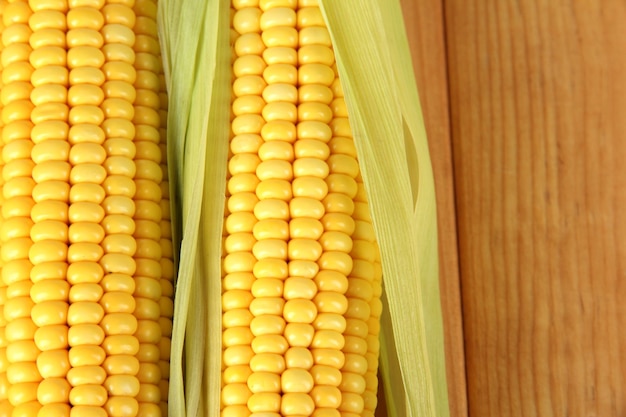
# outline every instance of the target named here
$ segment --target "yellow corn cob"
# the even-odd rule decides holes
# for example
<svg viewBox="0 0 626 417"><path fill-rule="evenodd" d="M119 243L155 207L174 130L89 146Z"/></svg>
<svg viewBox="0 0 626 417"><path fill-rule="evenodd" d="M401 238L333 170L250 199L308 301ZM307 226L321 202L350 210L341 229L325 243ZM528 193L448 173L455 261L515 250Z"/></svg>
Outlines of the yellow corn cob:
<svg viewBox="0 0 626 417"><path fill-rule="evenodd" d="M223 356L222 417L257 416L372 416L376 407L378 340L381 286L380 261L339 80L335 72L332 45L316 0L232 0L231 38L234 44L232 114L223 257Z"/></svg>
<svg viewBox="0 0 626 417"><path fill-rule="evenodd" d="M2 273L0 288L0 416L165 416L173 287L173 272L168 198L163 199L165 163L163 126L167 110L156 30L156 0L15 0L2 3L2 179L2 226L0 230Z"/></svg>
<svg viewBox="0 0 626 417"><path fill-rule="evenodd" d="M4 311L4 306L6 302L7 286L1 276L1 273L4 262L0 255L0 411L0 416L5 417L12 413L12 407L7 398L9 385L6 373L8 366L6 351L7 343L5 330L6 322ZM0 59L0 115L4 106L4 97L1 93L4 84L1 77L4 64L2 60ZM0 193L0 231L3 229L4 225L4 217L2 213L3 204L4 200L3 193ZM4 16L4 11L7 5L5 0L0 0L0 16ZM4 19L0 19L0 33L3 33L5 28ZM2 189L5 182L3 176L0 175L0 189ZM4 48L4 42L0 42L0 58ZM0 173L4 165L4 160L0 156ZM2 139L0 137L0 155L4 147ZM0 133L4 125L1 116L0 118ZM1 247L2 232L0 232L0 247Z"/></svg>

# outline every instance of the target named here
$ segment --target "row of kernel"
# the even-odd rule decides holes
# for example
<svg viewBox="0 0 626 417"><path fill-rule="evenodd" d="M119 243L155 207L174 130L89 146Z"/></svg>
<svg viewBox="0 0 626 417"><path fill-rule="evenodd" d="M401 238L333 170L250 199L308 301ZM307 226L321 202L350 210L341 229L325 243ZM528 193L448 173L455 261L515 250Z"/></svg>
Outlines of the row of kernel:
<svg viewBox="0 0 626 417"><path fill-rule="evenodd" d="M378 346L378 323L382 306L380 302L381 282L379 274L377 279L375 263L381 261L379 255L365 191L358 167L357 157L348 120L346 106L339 80L334 87L337 97L332 104L335 117L331 123L334 137L332 145L337 151L336 160L330 161L331 171L336 174L353 178L356 184L354 218L355 222L351 255L354 260L353 270L348 279L348 303L345 353L346 359L343 369L343 380L340 386L343 398L341 406L342 412L372 416L376 405Z"/></svg>
<svg viewBox="0 0 626 417"><path fill-rule="evenodd" d="M162 329L161 348L163 352L170 352L171 340L173 325L173 315L174 307L173 302L175 277L174 250L172 242L172 232L170 206L170 193L167 160L167 150L166 139L168 102L167 98L165 78L162 66L159 66L159 73L160 91L159 89L160 108L159 112L161 124L159 129L160 137L161 162L160 166L163 173L163 180L161 184L161 192L162 196L161 205L162 210L161 231L161 242L162 252L161 267L162 273L160 281L161 285L160 311L161 316L159 320ZM160 407L162 416L167 417L168 411L169 373L169 358L159 360L161 371L161 380L159 384L161 395ZM159 63L163 62L159 56Z"/></svg>
<svg viewBox="0 0 626 417"><path fill-rule="evenodd" d="M71 368L66 375L71 386L70 397L72 415L83 416L88 415L101 416L106 415L102 408L107 402L105 359L107 354L102 346L106 336L102 326L107 310L106 300L103 296L104 272L99 262L104 255L105 223L105 212L102 206L105 199L106 172L103 166L106 156L104 145L105 136L102 127L106 106L103 88L104 76L102 69L104 57L101 51L103 46L101 4L88 4L94 2L70 2L67 12L67 67L69 71L69 83L68 102L70 109L68 142L71 146L69 160L72 166L72 173L70 181L69 212L68 221L70 225L67 277L70 287L68 322L70 327L68 333L69 355Z"/></svg>
<svg viewBox="0 0 626 417"><path fill-rule="evenodd" d="M10 416L12 407L7 398L9 386L6 373L8 365L6 353L7 341L5 335L6 320L4 313L4 306L6 302L6 296L7 286L1 276L1 271L4 263L0 256L0 409L5 410ZM1 209L4 198L0 192L0 230L2 230L3 220ZM0 91L2 91L3 84L1 76L3 67L2 61L0 59ZM3 20L0 18L0 34L4 31L5 26ZM0 4L3 11L6 6L6 1L2 0ZM0 117L0 133L5 125ZM5 182L0 174L0 186L3 187ZM0 156L0 173L4 164L3 160ZM4 46L0 41L0 57ZM0 140L0 155L3 148L2 140ZM0 114L3 106L2 100L0 100Z"/></svg>
<svg viewBox="0 0 626 417"><path fill-rule="evenodd" d="M36 184L32 194L35 204L31 213L33 224L31 235L33 242L30 253L32 282L31 297L34 304L31 317L37 326L36 340L40 352L37 358L37 363L42 379L39 385L37 395L42 407L39 414L69 416L70 385L67 379L70 363L67 347L71 339L67 324L71 319L71 312L69 308L70 286L67 280L67 261L76 254L76 249L69 246L71 230L67 224L73 211L69 210L70 191L69 182L76 174L70 163L70 146L68 142L70 110L67 104L76 97L76 92L68 88L67 64L74 56L67 54L65 10L51 9L47 3L30 2L33 13L30 19L30 26L33 31L30 41L32 48L30 59L35 71L31 79L33 87L31 97L34 107L31 118L34 124L31 136L34 145L31 156L35 165L31 176ZM61 69L63 76L56 79L51 75Z"/></svg>
<svg viewBox="0 0 626 417"><path fill-rule="evenodd" d="M223 290L223 371L221 401L221 417L249 416L247 404L252 394L246 382L251 374L250 361L254 354L251 347L253 336L251 329L252 315L249 308L252 297L251 291L254 279L253 273L254 261L252 250L255 240L251 232L255 222L253 211L257 200L253 193L258 180L254 177L255 155L260 139L257 135L244 133L239 135L236 119L254 114L252 109L245 106L241 109L239 103L256 99L252 96L246 95L247 91L241 89L237 80L237 71L232 71L233 91L231 110L231 132L228 162L225 216L225 237L223 246L224 262L222 286ZM239 33L231 27L230 34L231 45L236 45L241 37ZM230 59L233 66L238 58L234 51ZM236 12L232 9L233 20ZM252 161L252 166L244 161Z"/></svg>
<svg viewBox="0 0 626 417"><path fill-rule="evenodd" d="M133 417L138 414L138 404L135 398L139 390L138 378L139 362L136 356L140 346L135 335L139 324L135 316L136 302L134 293L138 284L134 278L137 267L135 256L137 249L137 242L134 236L137 226L133 218L137 209L134 200L137 188L135 177L137 169L135 162L136 148L134 141L136 130L133 121L135 114L133 105L136 95L134 84L136 78L134 45L135 35L132 30L135 18L131 3L102 1L101 13L103 18L101 30L103 37L104 70L105 118L102 125L105 135L106 158L103 164L107 174L105 186L106 197L102 204L105 214L105 239L103 243L104 254L100 263L105 275L102 283L105 314L101 325L105 335L103 346L106 356L104 366L107 373L105 384L108 397L105 407L108 414Z"/></svg>
<svg viewBox="0 0 626 417"><path fill-rule="evenodd" d="M317 238L324 252L318 261L320 270L314 279L319 291L314 300L318 311L318 316L314 324L316 332L312 349L314 360L313 373L316 385L312 394L316 407L329 415L339 415L338 411L342 398L338 387L342 379L340 369L344 362L343 348L345 343L344 333L346 325L344 315L347 305L344 293L346 289L346 276L351 268L351 260L348 255L352 245L350 234L353 225L351 213L337 209L337 199L342 200L343 195L338 196L337 191L332 185L332 174L328 162L333 154L328 145L332 135L328 125L333 116L330 106L334 94L330 88L336 77L332 70L334 59L329 36L316 2L308 2L298 9L297 22L299 28L298 75L300 86L298 111L300 122L298 126L303 136L299 140L299 155L311 176L324 179L320 188L325 192L319 196L324 210L320 220L322 233ZM325 176L311 175L315 168Z"/></svg>
<svg viewBox="0 0 626 417"><path fill-rule="evenodd" d="M32 31L28 23L32 12L26 1L17 1L7 5L2 16L5 27L2 38L3 45L2 58L3 69L2 74L3 87L2 91L3 155L3 178L5 182L2 192L4 199L2 208L4 221L1 239L1 252L3 263L2 275L6 288L6 298L4 306L7 368L6 375L9 386L7 396L14 413L36 413L41 406L37 399L37 390L41 377L37 368L36 359L39 351L35 333L37 329L31 315L33 304L29 294L32 284L30 277L32 265L29 259L29 253L32 243L30 235L32 225L31 210L34 205L32 194L35 185L32 178L33 164L31 157L32 142L30 138L32 128L31 115L33 108L30 96L32 90L31 79L34 70L29 60L32 49L29 43Z"/></svg>
<svg viewBox="0 0 626 417"><path fill-rule="evenodd" d="M288 348L285 353L285 369L281 375L281 413L285 415L311 415L316 407L313 399L315 370L311 350L317 341L313 324L318 317L317 308L312 300L316 296L317 288L312 279L318 272L317 262L323 251L317 240L322 231L319 220L324 213L320 201L324 192L319 183L323 184L324 170L311 173L301 162L301 151L302 130L298 126L302 121L298 107L298 32L296 22L295 2L273 2L272 7L264 7L261 23L263 40L267 48L263 55L267 68L263 74L268 86L263 92L267 103L263 112L267 122L264 137L269 149L273 151L272 162L278 167L289 167L288 175L280 179L288 182L290 197L286 219L286 257L289 261L288 274L284 282L283 296L285 303L282 315L286 323L284 334ZM281 155L277 150L288 151Z"/></svg>
<svg viewBox="0 0 626 417"><path fill-rule="evenodd" d="M137 127L135 142L137 149L135 160L137 166L135 203L137 207L135 218L137 225L137 255L138 269L135 277L138 283L135 295L137 302L136 316L139 326L136 335L140 345L139 355L140 369L138 376L140 385L138 398L141 415L152 416L160 415L161 390L159 386L162 372L166 370L163 364L168 358L169 342L162 337L163 331L159 322L161 315L161 287L163 249L161 245L161 222L163 214L161 183L164 175L160 165L162 158L159 131L161 124L159 92L161 87L159 78L160 64L158 60L160 53L157 37L156 20L156 2L152 0L135 1L134 9L136 16L134 30L136 37L134 48L136 56L135 66L137 73L135 84L137 95L135 102L135 123ZM142 267L148 264L154 265L150 269Z"/></svg>

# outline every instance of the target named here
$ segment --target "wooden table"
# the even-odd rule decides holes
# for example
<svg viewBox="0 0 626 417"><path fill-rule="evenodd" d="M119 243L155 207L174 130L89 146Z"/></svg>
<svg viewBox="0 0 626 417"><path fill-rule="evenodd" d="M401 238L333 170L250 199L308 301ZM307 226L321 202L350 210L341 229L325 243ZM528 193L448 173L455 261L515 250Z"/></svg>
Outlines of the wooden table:
<svg viewBox="0 0 626 417"><path fill-rule="evenodd" d="M626 241L626 121L626 1L616 0L402 0L434 166L438 197L442 302L446 327L446 348L451 415L455 417L617 417L626 415Z"/></svg>

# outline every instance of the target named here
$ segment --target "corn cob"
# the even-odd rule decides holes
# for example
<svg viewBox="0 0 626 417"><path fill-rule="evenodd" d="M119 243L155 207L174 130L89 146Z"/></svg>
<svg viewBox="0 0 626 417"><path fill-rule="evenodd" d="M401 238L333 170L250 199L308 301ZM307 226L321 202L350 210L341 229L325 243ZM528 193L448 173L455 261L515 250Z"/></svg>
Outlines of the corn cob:
<svg viewBox="0 0 626 417"><path fill-rule="evenodd" d="M0 324L0 415L79 416L157 416L165 414L169 350L171 323L173 276L168 199L163 199L164 147L162 124L166 112L159 47L156 37L156 2L152 0L16 0L2 3L2 159L3 169L2 204L0 305L4 306Z"/></svg>
<svg viewBox="0 0 626 417"><path fill-rule="evenodd" d="M233 96L223 263L223 365L222 416L372 416L376 407L378 336L381 287L380 262L340 83L334 67L333 45L315 0L232 0Z"/></svg>

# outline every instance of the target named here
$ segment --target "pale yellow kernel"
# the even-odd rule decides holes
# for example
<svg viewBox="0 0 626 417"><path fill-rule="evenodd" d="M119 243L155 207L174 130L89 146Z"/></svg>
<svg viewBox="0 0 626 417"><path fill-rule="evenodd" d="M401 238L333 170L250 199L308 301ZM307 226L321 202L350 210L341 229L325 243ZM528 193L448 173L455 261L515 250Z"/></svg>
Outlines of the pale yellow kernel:
<svg viewBox="0 0 626 417"><path fill-rule="evenodd" d="M310 345L313 339L315 331L313 327L309 324L303 323L288 323L285 328L284 333L285 338L287 339L291 347L299 347L308 348Z"/></svg>
<svg viewBox="0 0 626 417"><path fill-rule="evenodd" d="M307 177L307 176L319 178L325 178L329 173L329 168L328 164L324 161L320 159L316 158L305 158L299 158L295 160L293 166L294 176L297 177Z"/></svg>
<svg viewBox="0 0 626 417"><path fill-rule="evenodd" d="M286 64L273 64L268 66L267 66L263 72L263 78L268 85L277 84L286 84L295 85L298 81L298 77L299 71L294 65ZM295 113L292 117L295 119L297 116Z"/></svg>
<svg viewBox="0 0 626 417"><path fill-rule="evenodd" d="M313 357L309 349L305 347L290 347L285 354L286 368L298 368L308 370L314 365Z"/></svg>
<svg viewBox="0 0 626 417"><path fill-rule="evenodd" d="M341 137L333 137L329 143L329 145L334 155L335 154L341 154L346 155L353 158L357 158L357 152L353 140L349 138ZM366 196L365 191L362 184L359 185L360 193L356 196ZM365 200L358 200L361 201L367 201Z"/></svg>
<svg viewBox="0 0 626 417"><path fill-rule="evenodd" d="M104 17L99 10L89 7L79 7L70 9L67 13L67 24L69 28L88 28L98 30L104 25Z"/></svg>
<svg viewBox="0 0 626 417"><path fill-rule="evenodd" d="M37 346L41 351L44 351L60 349L64 349L68 347L68 327L65 325L52 325L38 328L34 334L34 339ZM7 325L7 336L9 333L9 325Z"/></svg>
<svg viewBox="0 0 626 417"><path fill-rule="evenodd" d="M244 134L236 136L231 140L230 144L230 148L233 154L244 153L256 153L263 142L263 140L260 135L252 134Z"/></svg>
<svg viewBox="0 0 626 417"><path fill-rule="evenodd" d="M112 335L106 337L102 343L102 346L107 355L135 355L139 349L139 345L138 338L134 336L128 335Z"/></svg>
<svg viewBox="0 0 626 417"><path fill-rule="evenodd" d="M235 52L237 56L254 55L261 55L265 47L265 46L259 33L253 33L249 32L251 33L246 33L239 36L235 42Z"/></svg>
<svg viewBox="0 0 626 417"><path fill-rule="evenodd" d="M221 393L221 403L226 406L231 405L241 405L246 404L248 400L252 394L248 388L246 384L240 383L233 384L228 384L223 387Z"/></svg>
<svg viewBox="0 0 626 417"><path fill-rule="evenodd" d="M339 231L326 231L322 236L319 241L325 251L337 251L341 252L350 253L353 247L353 241L351 237L347 234L343 232Z"/></svg>
<svg viewBox="0 0 626 417"><path fill-rule="evenodd" d="M290 346L284 336L280 335L261 335L254 337L251 346L255 354L272 353L284 355L284 354Z"/></svg>
<svg viewBox="0 0 626 417"><path fill-rule="evenodd" d="M357 355L365 355L367 352L367 343L364 339L360 337L350 336L344 334L345 343L342 349L344 353L353 353Z"/></svg>
<svg viewBox="0 0 626 417"><path fill-rule="evenodd" d="M42 381L37 388L37 399L42 405L67 402L69 399L69 395L71 387L67 380L64 378L47 378Z"/></svg>
<svg viewBox="0 0 626 417"><path fill-rule="evenodd" d="M284 281L283 297L287 300L302 299L310 300L314 298L317 292L317 287L314 281L309 278L291 277Z"/></svg>
<svg viewBox="0 0 626 417"><path fill-rule="evenodd" d="M250 323L250 328L252 333L256 336L271 334L282 334L285 328L286 324L282 316L272 315L259 315L261 316L254 317Z"/></svg>
<svg viewBox="0 0 626 417"><path fill-rule="evenodd" d="M251 368L247 365L237 365L228 367L223 371L222 376L222 380L224 384L241 383L245 383L252 374Z"/></svg>
<svg viewBox="0 0 626 417"><path fill-rule="evenodd" d="M259 372L255 373L250 373L247 379L247 385L249 389L252 393L261 393L265 392L270 393L280 393L281 387L281 377L277 374L266 372Z"/></svg>
<svg viewBox="0 0 626 417"><path fill-rule="evenodd" d="M334 116L334 117L341 118L348 118L348 110L344 99L342 98L338 98L334 100L333 100L330 106L331 106L332 112Z"/></svg>
<svg viewBox="0 0 626 417"><path fill-rule="evenodd" d="M95 29L91 28L83 27L77 27L68 31L66 36L67 42L68 47L71 48L79 46L90 46L98 48L102 48L104 41L102 34Z"/></svg>
<svg viewBox="0 0 626 417"><path fill-rule="evenodd" d="M285 362L283 356L278 354L268 353L254 354L250 347L249 349L253 355L249 361L250 367L253 372L267 372L272 373L279 374L283 372L285 368Z"/></svg>
<svg viewBox="0 0 626 417"><path fill-rule="evenodd" d="M235 327L233 328L228 328L224 329L222 336L223 346L226 347L240 345L250 345L254 339L253 335L248 327Z"/></svg>
<svg viewBox="0 0 626 417"><path fill-rule="evenodd" d="M65 86L59 85L52 85L48 84L33 88L30 94L30 98L35 106L39 106L46 103L64 103L67 99L67 90Z"/></svg>
<svg viewBox="0 0 626 417"><path fill-rule="evenodd" d="M321 220L324 227L324 230L329 231L340 232L352 237L354 240L355 223L354 219L346 214L342 213L327 213Z"/></svg>
<svg viewBox="0 0 626 417"><path fill-rule="evenodd" d="M346 214L352 216L355 206L354 200L347 195L341 193L333 192L327 195L324 199L323 202L326 212L331 213L341 213Z"/></svg>
<svg viewBox="0 0 626 417"><path fill-rule="evenodd" d="M114 335L125 334L130 335L134 334L137 329L137 320L135 314L123 313L109 313L104 317L100 323L100 325L104 331L105 335Z"/></svg>
<svg viewBox="0 0 626 417"><path fill-rule="evenodd" d="M252 313L246 308L240 308L242 309L229 310L224 312L222 316L222 326L225 328L249 326L252 319Z"/></svg>
<svg viewBox="0 0 626 417"><path fill-rule="evenodd" d="M257 278L274 278L283 279L287 278L288 274L288 267L287 263L283 260L273 259L263 259L255 263L253 269L254 276Z"/></svg>
<svg viewBox="0 0 626 417"><path fill-rule="evenodd" d="M18 341L14 341L8 345L4 352L6 364L8 367L10 363L23 362L36 361L41 352L37 347L33 340L20 340Z"/></svg>
<svg viewBox="0 0 626 417"><path fill-rule="evenodd" d="M228 165L230 174L235 175L241 173L254 173L256 170L260 162L260 160L257 155L250 153L243 153L234 155L229 161Z"/></svg>
<svg viewBox="0 0 626 417"><path fill-rule="evenodd" d="M253 247L256 240L252 234L245 232L235 233L230 235L225 239L224 246L226 253L230 253L244 251L251 251Z"/></svg>
<svg viewBox="0 0 626 417"><path fill-rule="evenodd" d="M369 330L369 326L368 321L361 320L352 318L346 318L346 329L344 334L347 336L352 336L361 338L365 338L367 335Z"/></svg>
<svg viewBox="0 0 626 417"><path fill-rule="evenodd" d="M319 140L326 143L331 139L332 135L331 129L328 124L316 121L303 121L298 123L297 128L297 135L298 139L312 139Z"/></svg>
<svg viewBox="0 0 626 417"><path fill-rule="evenodd" d="M325 385L337 387L341 384L342 374L339 365L344 363L344 357L342 352L338 351L314 349L313 354L316 365L313 366L310 371L316 385Z"/></svg>
<svg viewBox="0 0 626 417"><path fill-rule="evenodd" d="M105 388L99 385L83 385L72 388L70 392L70 403L75 406L77 405L102 406L105 404L107 396Z"/></svg>
<svg viewBox="0 0 626 417"><path fill-rule="evenodd" d="M296 299L290 299L285 303L283 311L283 316L288 323L299 323L310 324L315 320L317 313L317 309L314 303L308 299L294 298Z"/></svg>
<svg viewBox="0 0 626 417"><path fill-rule="evenodd" d="M253 316L257 317L264 315L281 315L285 304L285 302L282 298L274 297L268 297L266 298L257 298L252 300L249 304L249 309Z"/></svg>
<svg viewBox="0 0 626 417"><path fill-rule="evenodd" d="M30 99L29 98L34 87L27 81L16 81L9 84L3 86L2 90L0 92L0 99L3 105L7 105L14 101Z"/></svg>
<svg viewBox="0 0 626 417"><path fill-rule="evenodd" d="M320 45L330 47L332 47L332 43L329 32L326 27L320 26L303 27L299 32L299 46L301 47L311 45Z"/></svg>
<svg viewBox="0 0 626 417"><path fill-rule="evenodd" d="M136 79L136 71L133 66L126 62L121 62L108 62L103 65L102 69L105 75L108 80L114 80L123 81L131 83L134 83Z"/></svg>
<svg viewBox="0 0 626 417"><path fill-rule="evenodd" d="M29 251L29 258L34 265L40 264L46 262L64 261L67 257L68 248L66 243L53 240L42 240L32 244Z"/></svg>
<svg viewBox="0 0 626 417"><path fill-rule="evenodd" d="M329 87L317 84L308 84L300 86L298 90L299 102L302 103L316 102L327 105L331 103L333 99L333 92Z"/></svg>
<svg viewBox="0 0 626 417"><path fill-rule="evenodd" d="M266 122L281 121L296 122L298 118L298 110L294 104L286 102L271 102L264 106L262 112L262 116Z"/></svg>
<svg viewBox="0 0 626 417"><path fill-rule="evenodd" d="M102 297L99 302L104 309L107 314L112 313L130 313L132 314L135 309L136 301L132 294L130 293L119 291L107 291Z"/></svg>
<svg viewBox="0 0 626 417"><path fill-rule="evenodd" d="M256 95L251 95L247 96L243 96L236 98L232 105L233 113L237 116L247 114L261 114L265 105L265 101L260 97Z"/></svg>
<svg viewBox="0 0 626 417"><path fill-rule="evenodd" d="M346 297L342 294L334 292L328 291L320 291L315 297L314 301L320 313L331 313L344 315L348 308L348 302Z"/></svg>
<svg viewBox="0 0 626 417"><path fill-rule="evenodd" d="M52 279L38 282L33 284L30 291L30 295L33 302L38 303L46 301L64 301L68 300L69 288L69 283L64 280L56 280Z"/></svg>
<svg viewBox="0 0 626 417"><path fill-rule="evenodd" d="M89 222L98 223L102 221L105 214L104 209L95 203L91 202L73 202L69 207L68 212L68 216L70 220L74 223L83 222Z"/></svg>
<svg viewBox="0 0 626 417"><path fill-rule="evenodd" d="M367 390L362 394L363 396L364 406L364 410L362 416L365 417L375 417L374 410L376 409L378 402L377 394L376 391L371 391Z"/></svg>
<svg viewBox="0 0 626 417"><path fill-rule="evenodd" d="M316 262L311 261L303 260L291 260L289 263L289 275L293 277L314 278L319 271L319 267Z"/></svg>
<svg viewBox="0 0 626 417"><path fill-rule="evenodd" d="M106 179L102 182L102 187L108 196L119 196L131 198L135 197L136 189L136 184L133 179L127 176L123 175L107 175Z"/></svg>
<svg viewBox="0 0 626 417"><path fill-rule="evenodd" d="M270 413L276 413L280 411L281 397L280 393L262 392L260 393L253 393L247 402L247 406L251 413L260 413L260 415L264 415L269 412L272 417L275 415Z"/></svg>
<svg viewBox="0 0 626 417"><path fill-rule="evenodd" d="M66 66L66 56L67 52L64 48L56 46L45 46L40 48L39 48L32 51L29 57L29 61L35 70L36 69L48 66Z"/></svg>
<svg viewBox="0 0 626 417"><path fill-rule="evenodd" d="M268 200L259 201L254 208L254 213L257 218L262 221L268 219L288 220L289 216L289 209L288 205L285 201L268 199Z"/></svg>
<svg viewBox="0 0 626 417"><path fill-rule="evenodd" d="M298 61L300 65L312 63L316 63L331 66L335 63L335 59L334 54L331 48L327 46L321 45L308 45L302 47L298 49Z"/></svg>
<svg viewBox="0 0 626 417"><path fill-rule="evenodd" d="M67 371L67 380L73 387L85 385L98 385L103 384L107 376L103 367L96 365L87 365L85 366L73 367Z"/></svg>
<svg viewBox="0 0 626 417"><path fill-rule="evenodd" d="M122 42L109 43L107 37L111 38L111 31L105 37L105 43L101 49L106 61L131 64L135 61L135 52L129 43L133 41L133 33L129 31L125 35L119 36L115 36ZM139 74L135 69L135 83L139 78ZM138 39L141 36L137 36Z"/></svg>
<svg viewBox="0 0 626 417"><path fill-rule="evenodd" d="M296 141L298 129L294 123L284 120L275 120L265 123L263 126L260 133L264 141L281 141L289 143L293 143Z"/></svg>
<svg viewBox="0 0 626 417"><path fill-rule="evenodd" d="M75 302L70 305L67 315L67 323L70 325L94 323L99 323L104 316L104 310L99 304L92 302Z"/></svg>
<svg viewBox="0 0 626 417"><path fill-rule="evenodd" d="M321 269L335 270L342 273L347 276L352 269L353 263L353 258L348 254L341 252L334 251L330 252L324 252L318 261Z"/></svg>
<svg viewBox="0 0 626 417"><path fill-rule="evenodd" d="M264 50L262 56L267 65L286 64L291 66L295 66L298 64L297 53L296 49L294 47L282 46L272 46ZM288 85L294 85L293 83Z"/></svg>
<svg viewBox="0 0 626 417"><path fill-rule="evenodd" d="M346 392L342 392L342 401L339 410L345 413L354 413L355 415L359 415L363 412L364 406L364 402L362 396L358 394Z"/></svg>
<svg viewBox="0 0 626 417"><path fill-rule="evenodd" d="M70 289L69 298L70 302L73 303L84 301L96 303L100 300L103 294L103 287L95 283L91 282L85 282L83 283L74 283Z"/></svg>
<svg viewBox="0 0 626 417"><path fill-rule="evenodd" d="M227 274L222 281L222 288L226 290L249 290L252 288L252 284L256 278L254 276L251 272L232 272L234 273Z"/></svg>
<svg viewBox="0 0 626 417"><path fill-rule="evenodd" d="M28 22L31 29L35 32L44 29L49 29L49 28L62 30L66 29L66 21L65 14L60 11L47 9L49 10L41 10L36 12L31 15Z"/></svg>
<svg viewBox="0 0 626 417"><path fill-rule="evenodd" d="M36 394L39 383L32 381L27 381L23 382L20 382L10 385L6 391L6 395L5 397L9 402L17 407L33 402L37 402L37 398ZM6 381L8 380L10 374L5 374ZM13 369L9 369L9 372L13 373ZM20 413L16 413L12 415L20 415Z"/></svg>
<svg viewBox="0 0 626 417"><path fill-rule="evenodd" d="M343 117L336 117L331 121L330 126L333 132L333 136L344 137L352 137L351 127L347 118Z"/></svg>
<svg viewBox="0 0 626 417"><path fill-rule="evenodd" d="M317 408L312 417L340 417L339 411L337 409L341 403L341 391L336 386L326 385L316 385L312 390L310 394ZM321 412L317 411L324 410Z"/></svg>
<svg viewBox="0 0 626 417"><path fill-rule="evenodd" d="M256 175L261 181L270 180L283 180L290 181L293 177L292 166L289 161L279 160L269 160L259 163L256 169Z"/></svg>
<svg viewBox="0 0 626 417"><path fill-rule="evenodd" d="M21 296L8 299L5 305L5 319L9 321L14 321L19 318L26 318L30 317L30 313L32 309L34 304L30 298L26 296Z"/></svg>
<svg viewBox="0 0 626 417"><path fill-rule="evenodd" d="M229 366L244 365L250 364L251 369L256 372L252 365L254 362L254 358L260 355L255 355L250 346L244 345L239 346L234 346L226 348L223 353L223 362L225 366Z"/></svg>
<svg viewBox="0 0 626 417"><path fill-rule="evenodd" d="M360 355L351 353L345 353L345 362L342 368L342 372L351 372L359 375L363 375L367 372L368 368L368 362L364 355Z"/></svg>
<svg viewBox="0 0 626 417"><path fill-rule="evenodd" d="M247 7L236 11L234 16L232 26L239 34L259 33L261 31L260 22L262 14L261 10L255 7Z"/></svg>
<svg viewBox="0 0 626 417"><path fill-rule="evenodd" d="M224 272L228 273L235 272L248 272L253 270L256 260L252 254L247 252L238 252L229 254L224 258L223 265Z"/></svg>
<svg viewBox="0 0 626 417"><path fill-rule="evenodd" d="M311 396L305 393L286 393L282 395L281 404L281 413L285 416L310 416L315 409L315 405Z"/></svg>
<svg viewBox="0 0 626 417"><path fill-rule="evenodd" d="M243 115L236 116L231 125L231 129L234 135L253 134L257 134L261 133L265 121L261 115L255 114L241 114ZM243 78L239 78L240 81Z"/></svg>
<svg viewBox="0 0 626 417"><path fill-rule="evenodd" d="M253 299L252 295L249 291L239 290L229 290L224 292L222 296L222 310L225 311L248 308Z"/></svg>
<svg viewBox="0 0 626 417"><path fill-rule="evenodd" d="M270 103L275 103L282 102L294 104L298 103L298 89L292 84L282 83L274 83L269 85L263 90L262 97L265 102ZM233 104L233 108L236 106Z"/></svg>
<svg viewBox="0 0 626 417"><path fill-rule="evenodd" d="M233 405L231 406L227 406L223 408L220 412L222 417L248 417L253 416L246 405ZM162 414L165 415L167 414Z"/></svg>
<svg viewBox="0 0 626 417"><path fill-rule="evenodd" d="M286 201L292 200L292 194L291 185L289 181L277 179L271 179L260 182L257 186L255 191L257 196L260 200L275 199Z"/></svg>
<svg viewBox="0 0 626 417"><path fill-rule="evenodd" d="M70 327L68 331L68 342L70 347L89 345L100 345L104 341L105 335L103 330L97 324L78 324Z"/></svg>
<svg viewBox="0 0 626 417"><path fill-rule="evenodd" d="M263 13L260 20L260 28L264 31L274 27L295 27L297 18L296 13L292 8L284 7L274 7L270 8L266 8Z"/></svg>
<svg viewBox="0 0 626 417"><path fill-rule="evenodd" d="M5 124L21 120L26 120L30 118L34 123L33 116L34 113L35 120L40 120L39 115L38 108L33 108L33 103L26 100L19 100L5 105L2 109L2 123ZM56 115L63 114L63 109L60 109ZM3 81L5 83L11 82L11 80ZM6 69L3 73L6 73Z"/></svg>
<svg viewBox="0 0 626 417"><path fill-rule="evenodd" d="M298 32L294 27L276 26L267 29L263 31L261 36L264 44L267 48L276 47L296 48L298 45Z"/></svg>
<svg viewBox="0 0 626 417"><path fill-rule="evenodd" d="M311 198L305 197L294 197L289 203L290 209L290 213L292 218L309 218L318 220L322 218L325 213L323 203L319 200Z"/></svg>
<svg viewBox="0 0 626 417"><path fill-rule="evenodd" d="M365 378L361 375L350 372L342 372L342 381L339 387L342 392L347 392L359 394L363 394L365 392L366 386Z"/></svg>
<svg viewBox="0 0 626 417"><path fill-rule="evenodd" d="M66 36L64 31L57 29L43 29L33 33L30 37L27 42L34 49L36 49L47 46L57 46L65 48L66 44ZM4 48L8 50L8 47Z"/></svg>
<svg viewBox="0 0 626 417"><path fill-rule="evenodd" d="M119 214L113 214L105 216L101 223L102 226L106 232L110 234L117 233L121 233L132 234L135 230L135 223L133 219L127 216Z"/></svg>
<svg viewBox="0 0 626 417"><path fill-rule="evenodd" d="M227 187L230 194L232 195L242 193L254 192L260 183L260 181L257 175L253 173L239 173L232 176L228 181Z"/></svg>
<svg viewBox="0 0 626 417"><path fill-rule="evenodd" d="M280 297L283 293L283 281L278 279L272 278L262 278L256 280L251 287L251 292L254 297Z"/></svg>
<svg viewBox="0 0 626 417"><path fill-rule="evenodd" d="M233 71L235 76L239 77L247 75L261 75L266 66L267 66L265 62L260 56L256 55L246 55L240 57L236 59L233 65Z"/></svg>

